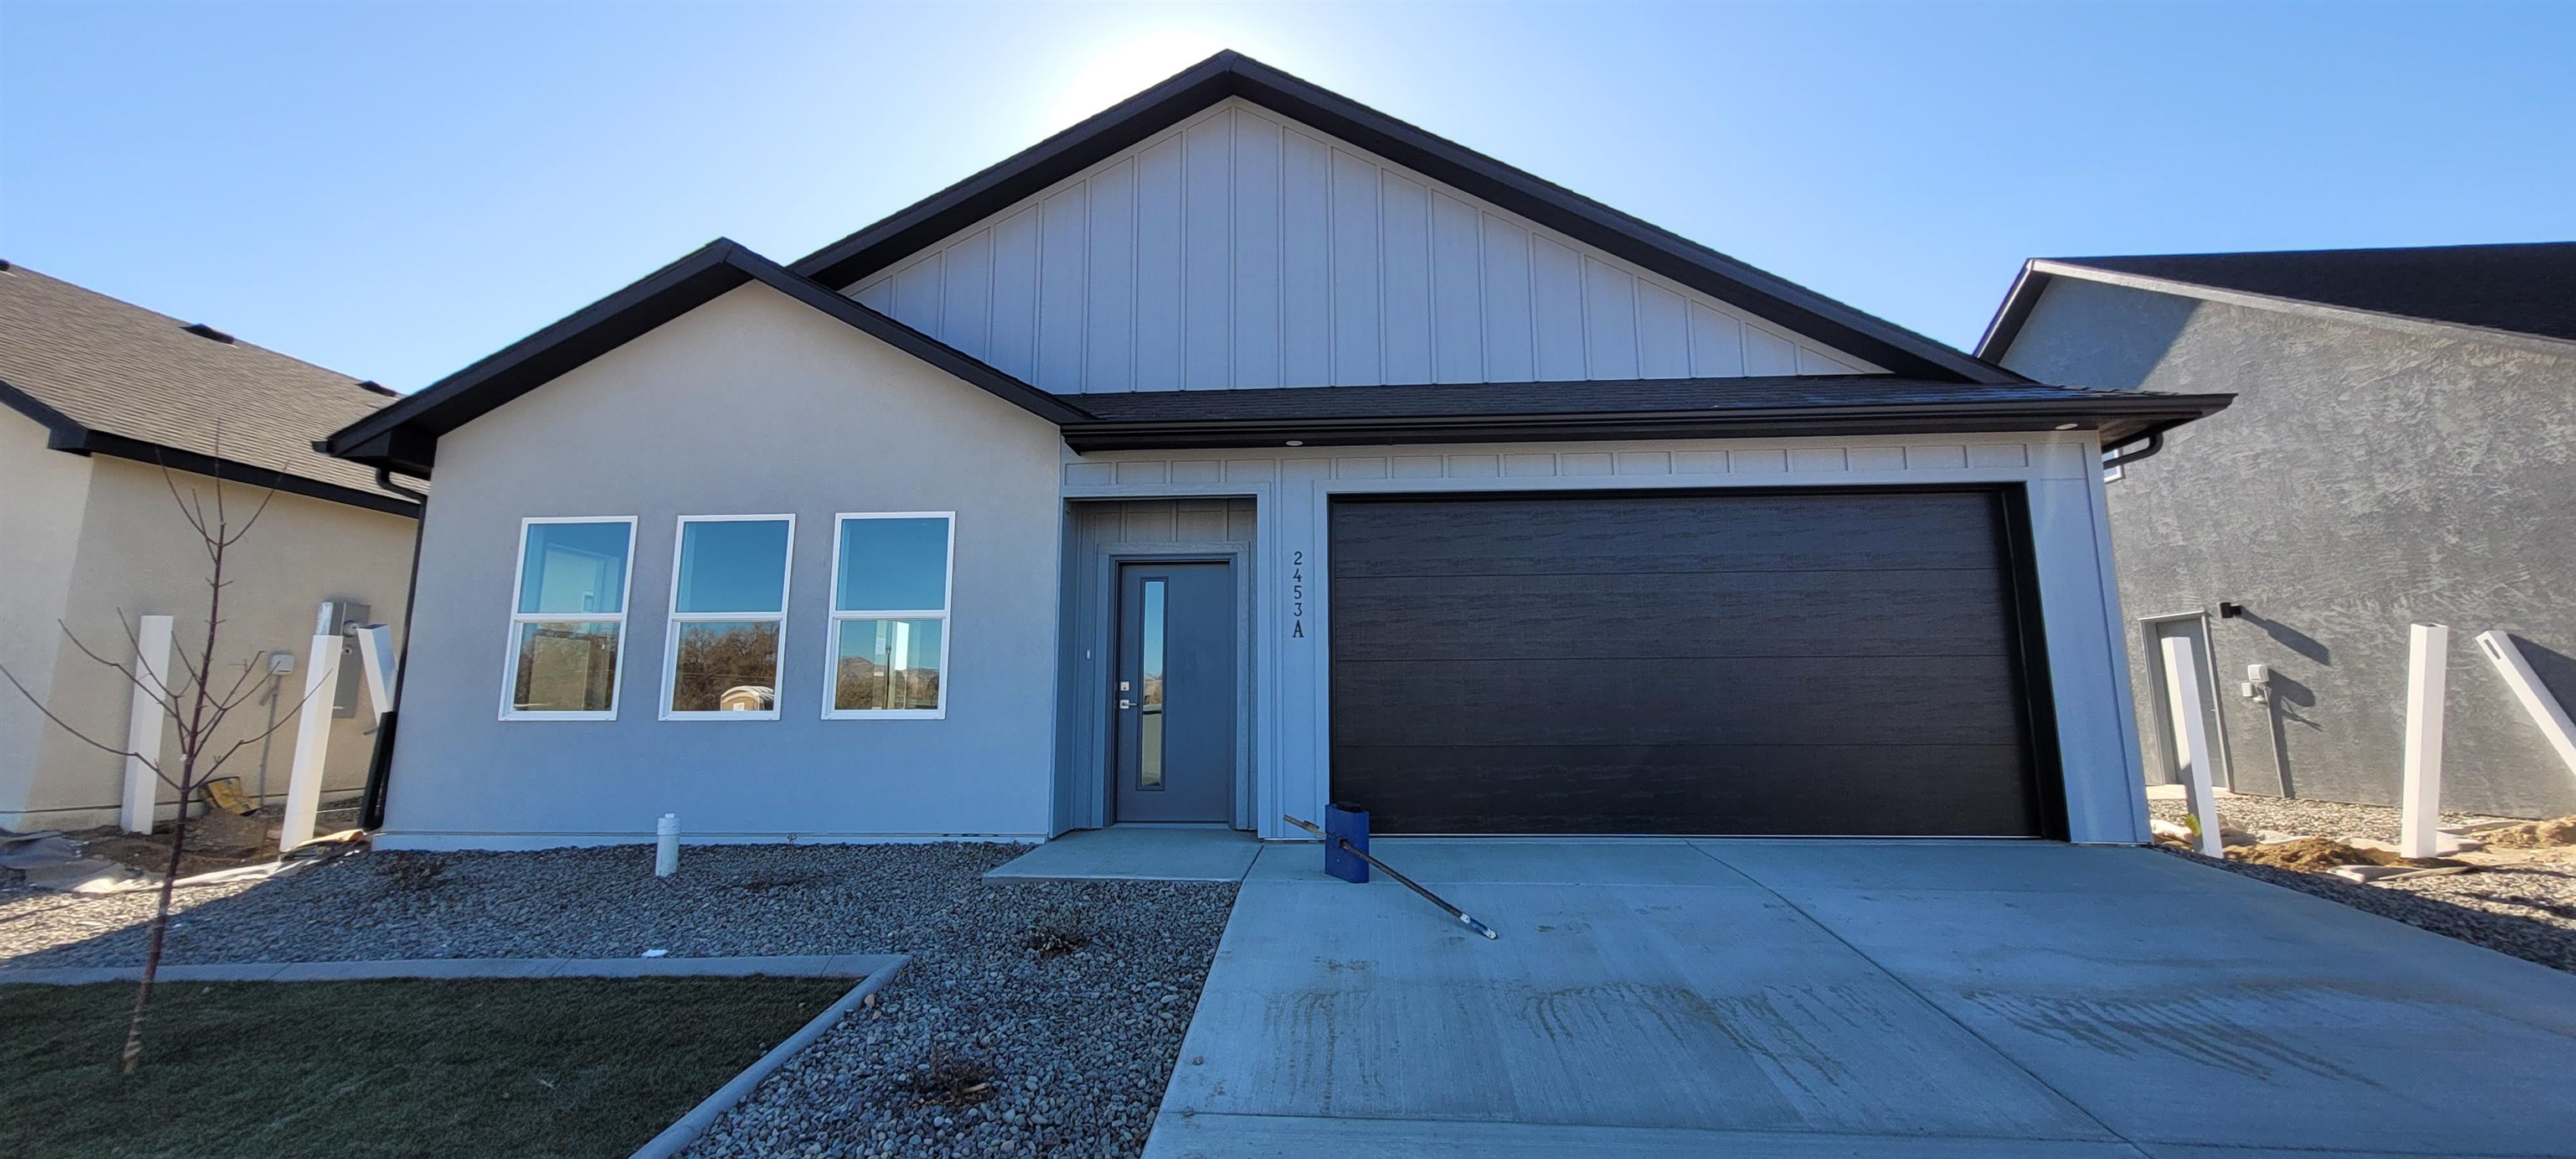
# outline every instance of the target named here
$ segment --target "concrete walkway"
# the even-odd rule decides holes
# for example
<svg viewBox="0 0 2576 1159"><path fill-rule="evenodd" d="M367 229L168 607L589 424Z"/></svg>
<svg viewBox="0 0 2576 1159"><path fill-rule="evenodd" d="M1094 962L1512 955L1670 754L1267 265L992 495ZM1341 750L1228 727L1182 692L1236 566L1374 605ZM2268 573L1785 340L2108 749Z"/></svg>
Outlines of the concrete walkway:
<svg viewBox="0 0 2576 1159"><path fill-rule="evenodd" d="M1392 883L1355 887L1322 876L1315 845L1266 847L1246 879L1146 1151L1148 1157L1552 1155L1973 1156L2564 1155L2576 1133L2576 977L2150 850L1985 843L1382 840L1376 851L1500 930L1497 943L1473 937Z"/></svg>
<svg viewBox="0 0 2576 1159"><path fill-rule="evenodd" d="M1218 825L1138 825L1068 832L984 874L987 880L1237 881L1243 878L1263 845L1254 835Z"/></svg>
<svg viewBox="0 0 2576 1159"><path fill-rule="evenodd" d="M463 958L321 962L164 965L158 972L157 982L284 982L401 979L532 978L626 978L744 976L860 978L895 969L906 960L905 954L877 955L689 957L589 959L555 958ZM138 981L142 970L138 967L0 968L0 984L72 985Z"/></svg>

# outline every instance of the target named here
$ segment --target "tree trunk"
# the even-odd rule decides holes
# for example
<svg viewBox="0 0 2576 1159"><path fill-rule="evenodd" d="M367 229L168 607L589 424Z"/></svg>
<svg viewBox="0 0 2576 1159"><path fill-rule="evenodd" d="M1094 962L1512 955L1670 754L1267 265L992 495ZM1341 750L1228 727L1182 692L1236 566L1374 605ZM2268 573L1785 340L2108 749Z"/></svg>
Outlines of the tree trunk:
<svg viewBox="0 0 2576 1159"><path fill-rule="evenodd" d="M120 1057L121 1073L134 1074L139 1066L144 1022L165 945L169 916L174 898L176 880L182 867L187 820L187 803L183 795L171 835L171 853L158 894L156 912L150 924L147 954Z"/></svg>

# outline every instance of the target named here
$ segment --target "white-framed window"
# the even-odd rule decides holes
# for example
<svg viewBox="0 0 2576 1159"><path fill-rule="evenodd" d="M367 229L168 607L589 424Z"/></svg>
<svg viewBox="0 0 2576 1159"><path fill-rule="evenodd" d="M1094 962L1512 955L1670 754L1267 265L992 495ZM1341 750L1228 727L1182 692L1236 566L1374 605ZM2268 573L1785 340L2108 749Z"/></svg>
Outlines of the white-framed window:
<svg viewBox="0 0 2576 1159"><path fill-rule="evenodd" d="M954 512L843 513L836 516L832 596L823 717L827 719L943 718L945 714Z"/></svg>
<svg viewBox="0 0 2576 1159"><path fill-rule="evenodd" d="M664 651L662 720L773 720L778 719L794 523L793 515L680 516L675 537L670 620Z"/></svg>
<svg viewBox="0 0 2576 1159"><path fill-rule="evenodd" d="M618 675L630 588L635 517L534 517L522 519L500 708L503 720L615 720L620 691Z"/></svg>

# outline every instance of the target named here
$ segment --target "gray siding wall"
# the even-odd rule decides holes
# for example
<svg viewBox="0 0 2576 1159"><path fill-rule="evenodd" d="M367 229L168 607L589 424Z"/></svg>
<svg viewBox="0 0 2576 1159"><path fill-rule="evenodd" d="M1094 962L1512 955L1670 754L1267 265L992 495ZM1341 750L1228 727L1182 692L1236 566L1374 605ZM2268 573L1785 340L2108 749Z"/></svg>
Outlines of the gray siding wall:
<svg viewBox="0 0 2576 1159"><path fill-rule="evenodd" d="M1253 587L1254 623L1247 663L1257 686L1253 727L1256 770L1252 820L1266 839L1296 839L1282 812L1312 818L1330 795L1330 633L1329 524L1335 498L1363 494L1435 495L1490 491L1658 490L1790 486L1865 487L2003 483L2025 488L2072 838L2080 842L2137 843L2147 838L2147 821L2112 582L2098 443L2089 431L1940 436L1557 444L1264 448L1099 453L1064 462L1064 495L1072 501L1247 497L1254 501L1261 578Z"/></svg>
<svg viewBox="0 0 2576 1159"><path fill-rule="evenodd" d="M1046 390L1074 393L1424 383L1858 373L1878 368L1246 102L1229 99L848 289L859 300Z"/></svg>
<svg viewBox="0 0 2576 1159"><path fill-rule="evenodd" d="M2162 456L2136 465L2108 489L2122 602L2131 617L2209 608L2225 731L2238 790L2387 804L2398 795L2409 622L2445 622L2453 628L2446 740L2445 807L2533 817L2576 812L2576 783L2468 637L2491 627L2511 632L2564 704L2576 697L2576 391L2576 357L2214 303L2060 278L2050 284L2004 364L2048 382L2146 390L2237 392L2232 409L2177 431ZM2149 769L2162 764L2142 646L2132 623L2127 640ZM2276 711L2234 696L2247 663L2272 665ZM2247 605L2242 619L2214 618L2222 599Z"/></svg>
<svg viewBox="0 0 2576 1159"><path fill-rule="evenodd" d="M1238 647L1242 672L1238 687L1237 768L1234 825L1253 829L1254 710L1256 702L1251 628L1256 601L1256 501L1247 496L1069 503L1062 622L1059 734L1060 775L1055 807L1056 830L1106 824L1109 693L1116 644L1116 564L1127 559L1225 559L1235 565L1237 618L1246 637Z"/></svg>
<svg viewBox="0 0 2576 1159"><path fill-rule="evenodd" d="M1040 836L1050 832L1061 442L1051 425L757 284L741 288L445 436L423 543L417 616L388 805L388 845L532 845L646 838L660 813L676 812L693 840L976 834ZM822 720L835 513L956 511L948 703L944 720ZM676 519L679 515L795 513L780 720L658 720ZM638 516L618 719L599 722L499 720L520 519L527 516Z"/></svg>

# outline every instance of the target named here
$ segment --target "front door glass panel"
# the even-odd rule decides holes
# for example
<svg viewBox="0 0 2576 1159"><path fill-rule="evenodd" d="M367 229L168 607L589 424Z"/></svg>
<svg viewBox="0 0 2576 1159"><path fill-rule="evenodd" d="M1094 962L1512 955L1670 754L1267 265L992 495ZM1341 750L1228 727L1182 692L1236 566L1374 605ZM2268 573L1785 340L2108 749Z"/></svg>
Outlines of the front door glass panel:
<svg viewBox="0 0 2576 1159"><path fill-rule="evenodd" d="M1143 581L1141 624L1140 672L1138 704L1140 715L1139 767L1138 788L1148 790L1163 789L1166 651L1166 580L1150 579Z"/></svg>

